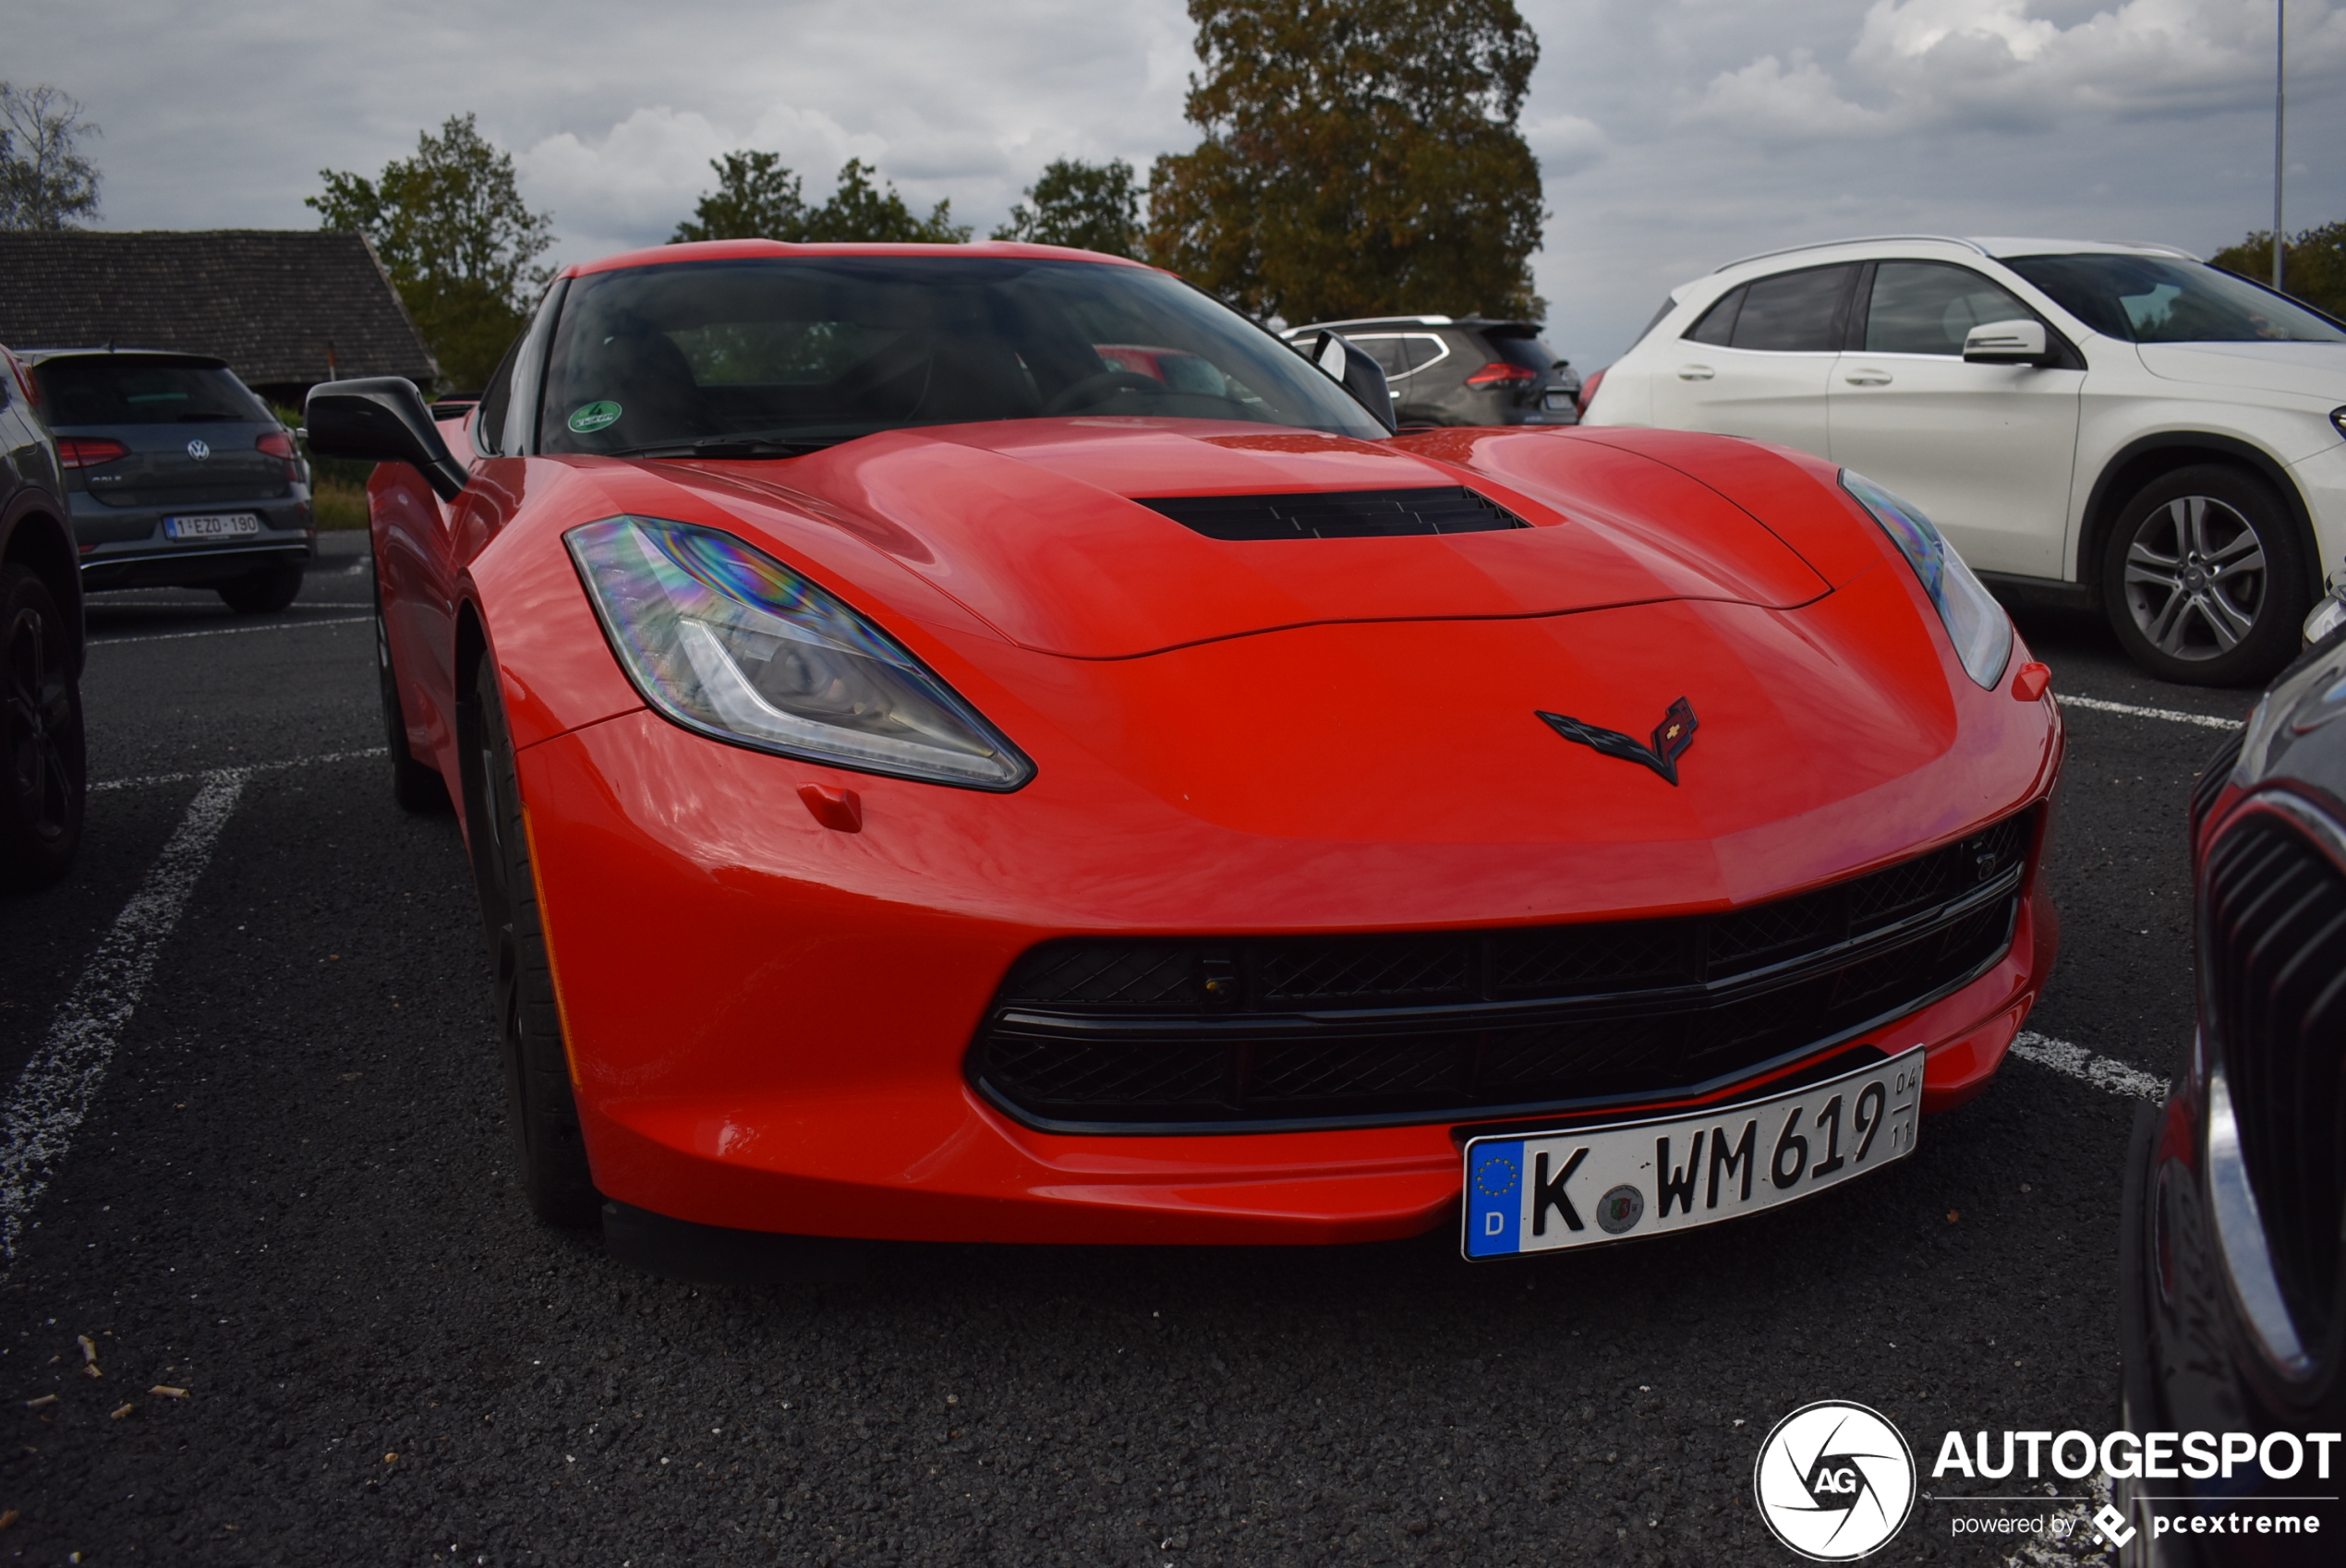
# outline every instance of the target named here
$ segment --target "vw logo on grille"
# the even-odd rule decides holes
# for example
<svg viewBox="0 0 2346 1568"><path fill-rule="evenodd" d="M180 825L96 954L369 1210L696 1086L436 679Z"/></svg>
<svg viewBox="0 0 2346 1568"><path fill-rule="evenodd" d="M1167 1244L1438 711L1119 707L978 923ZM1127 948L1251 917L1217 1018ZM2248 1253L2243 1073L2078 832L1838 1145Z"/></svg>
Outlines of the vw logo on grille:
<svg viewBox="0 0 2346 1568"><path fill-rule="evenodd" d="M200 439L188 440L186 450L190 458L199 461L207 460L211 454L211 450L207 442Z"/></svg>

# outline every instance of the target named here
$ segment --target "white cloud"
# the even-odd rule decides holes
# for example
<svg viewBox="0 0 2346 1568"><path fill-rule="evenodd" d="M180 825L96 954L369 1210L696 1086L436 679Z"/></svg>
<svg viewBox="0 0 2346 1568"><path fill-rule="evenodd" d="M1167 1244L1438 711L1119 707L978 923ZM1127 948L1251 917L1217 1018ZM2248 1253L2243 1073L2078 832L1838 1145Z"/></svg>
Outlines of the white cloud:
<svg viewBox="0 0 2346 1568"><path fill-rule="evenodd" d="M1545 117L1523 126L1524 139L1540 161L1543 178L1555 179L1576 174L1602 161L1608 151L1608 137L1595 122L1579 115L1567 114Z"/></svg>

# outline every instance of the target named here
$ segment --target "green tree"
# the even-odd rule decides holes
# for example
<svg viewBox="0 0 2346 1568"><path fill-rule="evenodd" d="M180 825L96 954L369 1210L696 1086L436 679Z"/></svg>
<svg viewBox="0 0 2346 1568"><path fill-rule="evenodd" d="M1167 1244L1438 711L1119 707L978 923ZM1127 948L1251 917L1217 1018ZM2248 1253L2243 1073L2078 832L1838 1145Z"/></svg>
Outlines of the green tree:
<svg viewBox="0 0 2346 1568"><path fill-rule="evenodd" d="M699 198L694 218L679 224L670 242L753 237L792 242L964 243L971 237L972 227L952 223L949 199L938 202L925 220L915 216L891 183L874 184L878 171L853 157L841 167L834 194L819 207L808 207L802 198L800 178L773 153L752 151L711 160L720 186Z"/></svg>
<svg viewBox="0 0 2346 1568"><path fill-rule="evenodd" d="M1203 75L1191 77L1185 114L1206 136L1193 151L1159 157L1149 178L1148 258L1256 312L1298 321L1406 310L1540 318L1545 309L1532 291L1528 258L1539 247L1544 216L1537 162L1517 128L1539 45L1511 0L1189 0Z"/></svg>
<svg viewBox="0 0 2346 1568"><path fill-rule="evenodd" d="M416 157L389 163L377 178L323 169L324 193L306 199L326 229L367 234L451 386L468 390L481 387L514 338L525 326L534 298L550 280L550 270L533 265L551 243L551 215L531 211L518 191L511 155L478 135L474 115L449 117L437 136L420 132Z"/></svg>
<svg viewBox="0 0 2346 1568"><path fill-rule="evenodd" d="M1143 193L1132 165L1120 158L1101 165L1062 158L1049 163L1025 195L1031 205L1013 205L1008 223L994 232L993 238L1071 247L1120 256L1137 257L1141 252L1142 228L1140 211Z"/></svg>
<svg viewBox="0 0 2346 1568"><path fill-rule="evenodd" d="M83 105L47 83L22 90L0 80L0 230L61 230L76 226L76 220L98 216L100 175L92 163L79 149L80 139L100 134L100 127L81 118Z"/></svg>
<svg viewBox="0 0 2346 1568"><path fill-rule="evenodd" d="M719 178L717 188L699 197L694 217L679 224L670 243L758 237L787 239L803 237L808 215L798 176L780 163L780 155L771 151L744 151L709 161Z"/></svg>
<svg viewBox="0 0 2346 1568"><path fill-rule="evenodd" d="M2329 315L2346 320L2346 222L2335 222L2301 232L2284 244L2283 280L2284 292ZM2212 264L2264 283L2271 281L2272 230L2251 232L2241 244L2219 251L2209 258Z"/></svg>

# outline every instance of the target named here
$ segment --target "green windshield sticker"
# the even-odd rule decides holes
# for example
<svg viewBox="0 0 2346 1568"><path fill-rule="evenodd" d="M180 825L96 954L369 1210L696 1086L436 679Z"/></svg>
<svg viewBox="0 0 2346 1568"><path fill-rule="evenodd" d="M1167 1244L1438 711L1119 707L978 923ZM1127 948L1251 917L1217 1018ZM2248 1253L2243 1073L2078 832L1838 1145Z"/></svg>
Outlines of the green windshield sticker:
<svg viewBox="0 0 2346 1568"><path fill-rule="evenodd" d="M580 406L568 417L568 428L574 433L590 434L599 431L617 421L622 416L622 406L615 402L599 401Z"/></svg>

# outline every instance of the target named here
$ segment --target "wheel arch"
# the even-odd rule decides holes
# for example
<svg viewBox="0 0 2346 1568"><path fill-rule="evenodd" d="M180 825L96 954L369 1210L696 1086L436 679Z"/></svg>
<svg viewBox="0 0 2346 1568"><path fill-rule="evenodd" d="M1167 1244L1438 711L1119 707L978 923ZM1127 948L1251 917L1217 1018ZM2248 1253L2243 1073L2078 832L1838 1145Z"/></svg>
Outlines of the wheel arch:
<svg viewBox="0 0 2346 1568"><path fill-rule="evenodd" d="M77 679L87 653L83 630L84 605L79 564L69 526L45 504L38 492L29 492L0 519L0 563L22 565L39 576L71 620L75 636Z"/></svg>
<svg viewBox="0 0 2346 1568"><path fill-rule="evenodd" d="M2237 438L2199 431L2174 431L2142 437L2122 448L2106 462L2088 495L2075 573L2095 609L2103 609L2100 561L2110 533L2126 503L2148 485L2179 469L2212 463L2247 469L2270 485L2292 520L2316 585L2321 581L2322 562L2310 509L2282 463L2257 446Z"/></svg>
<svg viewBox="0 0 2346 1568"><path fill-rule="evenodd" d="M455 623L453 666L459 786L453 803L470 848L473 808L478 788L478 704L475 694L479 669L490 656L486 626L476 602L468 597L460 599Z"/></svg>

